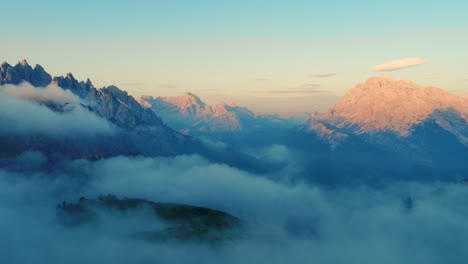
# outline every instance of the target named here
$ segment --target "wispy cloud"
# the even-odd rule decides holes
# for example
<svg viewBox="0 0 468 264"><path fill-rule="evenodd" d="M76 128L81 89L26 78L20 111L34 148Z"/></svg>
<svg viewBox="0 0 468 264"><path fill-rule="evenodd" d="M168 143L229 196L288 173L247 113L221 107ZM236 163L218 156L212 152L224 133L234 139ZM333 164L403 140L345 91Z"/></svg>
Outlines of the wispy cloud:
<svg viewBox="0 0 468 264"><path fill-rule="evenodd" d="M279 89L277 90L271 90L259 91L255 91L256 93L271 94L328 94L333 92L327 90L313 89Z"/></svg>
<svg viewBox="0 0 468 264"><path fill-rule="evenodd" d="M270 82L271 80L272 79L264 78L255 78L250 80L253 80L251 81L260 82Z"/></svg>
<svg viewBox="0 0 468 264"><path fill-rule="evenodd" d="M332 77L338 75L335 73L324 73L322 74L315 74L310 76L310 77L315 78L323 78Z"/></svg>
<svg viewBox="0 0 468 264"><path fill-rule="evenodd" d="M68 90L64 90L56 85L49 85L45 87L41 87L35 88L30 83L24 82L22 84L16 85L7 84L0 87L0 95L4 96L8 96L38 101L50 101L58 103L79 103L79 98Z"/></svg>
<svg viewBox="0 0 468 264"><path fill-rule="evenodd" d="M321 84L311 83L307 83L302 85L304 87L319 87L320 85Z"/></svg>
<svg viewBox="0 0 468 264"><path fill-rule="evenodd" d="M393 71L406 68L415 66L423 64L427 62L426 60L418 58L406 58L408 59L404 59L387 62L379 65L374 66L372 69L374 71Z"/></svg>

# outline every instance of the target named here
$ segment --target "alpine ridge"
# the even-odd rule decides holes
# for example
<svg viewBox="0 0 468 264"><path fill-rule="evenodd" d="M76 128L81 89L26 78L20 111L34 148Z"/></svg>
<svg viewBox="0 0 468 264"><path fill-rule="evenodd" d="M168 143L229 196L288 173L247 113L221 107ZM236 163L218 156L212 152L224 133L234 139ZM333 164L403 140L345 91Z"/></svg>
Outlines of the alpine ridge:
<svg viewBox="0 0 468 264"><path fill-rule="evenodd" d="M232 102L228 103L222 102L213 105L209 105L204 102L197 96L192 93L186 92L184 95L172 97L162 97L142 96L138 101L144 106L150 108L159 116L171 127L184 133L194 135L220 133L241 133L254 131L271 129L273 127L280 129L290 128L294 126L292 119L282 118L278 116L254 114L249 108L238 106Z"/></svg>

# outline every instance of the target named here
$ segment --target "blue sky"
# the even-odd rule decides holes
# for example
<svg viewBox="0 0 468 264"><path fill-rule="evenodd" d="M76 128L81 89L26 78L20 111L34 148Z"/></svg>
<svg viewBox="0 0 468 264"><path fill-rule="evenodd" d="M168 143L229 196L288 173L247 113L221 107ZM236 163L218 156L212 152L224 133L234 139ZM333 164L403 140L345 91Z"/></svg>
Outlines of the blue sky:
<svg viewBox="0 0 468 264"><path fill-rule="evenodd" d="M392 72L393 77L413 80L424 85L435 85L457 93L467 93L468 62L468 5L463 1L338 1L176 1L86 1L10 1L2 3L2 46L0 59L12 63L25 58L32 64L40 63L55 76L71 72L80 78L91 78L97 86L115 84L135 95L176 95L188 90L198 94L209 102L234 101L264 112L295 110L300 111L323 110L353 86L371 76L382 74L370 70L376 65L389 61L413 57L427 60L427 64ZM310 77L327 73L336 74L327 78Z"/></svg>

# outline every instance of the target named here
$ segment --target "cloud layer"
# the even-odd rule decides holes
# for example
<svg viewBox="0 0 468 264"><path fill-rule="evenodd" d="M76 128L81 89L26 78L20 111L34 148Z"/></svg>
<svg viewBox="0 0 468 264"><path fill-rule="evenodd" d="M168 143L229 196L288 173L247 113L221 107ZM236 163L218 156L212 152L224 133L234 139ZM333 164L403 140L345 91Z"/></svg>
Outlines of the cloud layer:
<svg viewBox="0 0 468 264"><path fill-rule="evenodd" d="M468 208L463 201L468 200L468 188L464 184L429 182L422 183L396 182L383 177L378 187L359 184L346 184L326 187L301 180L318 175L329 178L329 171L304 171L303 167L310 163L310 157L294 151L283 145L272 145L239 150L251 154L257 162L270 160L272 165L280 165L275 172L262 175L247 172L219 163L214 163L197 154L171 157L116 157L92 162L87 160L62 160L50 167L45 153L27 151L8 158L0 157L0 164L10 163L7 171L6 166L0 167L0 235L0 257L4 263L271 263L383 263L425 263L429 264L450 263L463 263L468 257L466 246L468 242ZM82 196L92 198L110 193L122 197L149 199L156 202L178 203L201 206L224 211L242 219L245 229L241 239L224 243L184 242L147 243L127 236L144 223L145 211L140 211L127 221L113 213L102 213L96 223L73 228L62 225L57 217L55 206L63 201L76 201ZM70 98L54 87L34 92L25 88L11 86L7 89L0 87L0 134L43 134L48 135L112 133L113 129L109 123L76 104L69 104L63 113L58 113L39 103L40 99L55 96L56 102L67 102ZM227 146L218 142L206 142L211 148L226 152ZM365 177L356 173L353 178ZM18 93L14 88L25 89ZM157 221L153 225L164 225Z"/></svg>
<svg viewBox="0 0 468 264"><path fill-rule="evenodd" d="M325 73L323 74L315 74L310 76L310 77L315 78L323 78L332 77L338 75L335 73Z"/></svg>
<svg viewBox="0 0 468 264"><path fill-rule="evenodd" d="M440 184L390 183L382 189L375 189L363 186L342 188L332 190L311 185L286 183L248 173L220 164L214 164L198 156L179 156L171 158L133 158L119 157L96 162L76 161L65 164L58 170L46 174L37 173L30 176L0 170L1 199L0 210L0 246L3 259L10 263L129 263L286 263L292 260L296 263L307 263L313 260L319 263L460 263L468 257L465 246L468 241L468 210L463 202L468 196L468 188L460 184ZM133 197L149 199L155 201L181 203L204 206L225 211L241 218L248 226L242 240L215 246L202 243L160 243L150 244L130 239L122 235L129 226L115 215L107 215L102 225L69 229L57 224L53 207L63 200L76 201L79 196L94 197L112 192L120 197ZM274 146L267 152L274 156L283 154L288 151L280 146Z"/></svg>
<svg viewBox="0 0 468 264"><path fill-rule="evenodd" d="M427 61L424 60L419 58L406 58L408 59L404 59L393 61L387 62L376 66L371 69L374 71L393 71L419 65L426 63Z"/></svg>

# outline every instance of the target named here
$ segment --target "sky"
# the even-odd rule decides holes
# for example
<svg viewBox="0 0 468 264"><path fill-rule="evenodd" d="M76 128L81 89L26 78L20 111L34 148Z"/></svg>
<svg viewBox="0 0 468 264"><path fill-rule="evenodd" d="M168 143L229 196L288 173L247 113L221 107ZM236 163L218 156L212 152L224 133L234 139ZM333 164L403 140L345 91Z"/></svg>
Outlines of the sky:
<svg viewBox="0 0 468 264"><path fill-rule="evenodd" d="M208 103L224 101L246 106L257 112L283 112L323 111L354 86L372 76L385 75L400 79L409 79L419 84L437 86L457 94L468 93L468 21L466 1L332 1L258 1L254 0L218 1L200 0L142 1L46 1L19 0L2 2L2 24L0 60L14 64L24 58L31 64L40 64L54 76L71 72L79 79L90 78L97 87L114 84L134 95L175 96L188 91L195 93ZM386 63L403 59L403 66L389 71Z"/></svg>

